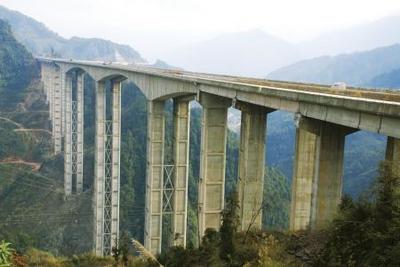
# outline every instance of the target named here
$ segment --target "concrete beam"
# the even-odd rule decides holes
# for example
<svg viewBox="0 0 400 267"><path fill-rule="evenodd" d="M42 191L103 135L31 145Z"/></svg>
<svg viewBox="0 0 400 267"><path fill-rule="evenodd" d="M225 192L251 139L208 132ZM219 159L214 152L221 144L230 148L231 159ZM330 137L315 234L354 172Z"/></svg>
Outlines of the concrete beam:
<svg viewBox="0 0 400 267"><path fill-rule="evenodd" d="M231 100L229 99L205 93L200 93L200 102L203 107L202 128L200 171L199 190L199 233L202 236L207 228L213 228L219 230L221 222L221 213L224 207L224 196L225 176L226 154L227 124L227 115L228 107L231 106Z"/></svg>
<svg viewBox="0 0 400 267"><path fill-rule="evenodd" d="M238 187L240 211L241 228L244 232L250 227L257 229L261 229L262 225L263 188L264 182L265 154L266 115L269 110L259 106L240 103L237 107L242 111L241 118L240 147L239 154L239 174Z"/></svg>
<svg viewBox="0 0 400 267"><path fill-rule="evenodd" d="M163 201L164 151L165 134L164 101L148 101L148 110L147 163L146 192L145 224L144 243L145 247L153 254L157 254L161 252L162 232L162 213Z"/></svg>
<svg viewBox="0 0 400 267"><path fill-rule="evenodd" d="M190 108L190 100L182 98L174 98L174 108L173 112L174 116L174 142L173 146L174 150L173 154L174 168L174 178L173 183L174 187L173 208L173 221L174 245L186 247L187 219L188 191L189 159L189 150Z"/></svg>
<svg viewBox="0 0 400 267"><path fill-rule="evenodd" d="M292 202L290 224L290 229L295 231L308 228L317 229L325 227L334 217L341 199L342 189L343 163L345 136L354 130L329 123L303 117L297 122L296 141L296 151L292 184Z"/></svg>

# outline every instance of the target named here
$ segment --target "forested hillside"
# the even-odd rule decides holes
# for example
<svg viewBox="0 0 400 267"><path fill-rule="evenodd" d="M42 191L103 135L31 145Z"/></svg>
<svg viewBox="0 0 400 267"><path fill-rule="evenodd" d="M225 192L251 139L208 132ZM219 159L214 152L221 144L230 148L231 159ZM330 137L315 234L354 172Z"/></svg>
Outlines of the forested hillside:
<svg viewBox="0 0 400 267"><path fill-rule="evenodd" d="M45 102L40 81L38 65L29 52L15 40L11 33L10 26L0 19L0 73L1 77L0 98L0 240L6 239L11 241L22 251L29 247L39 247L57 253L61 252L72 253L90 249L90 244L84 241L91 238L91 229L87 222L92 220L89 214L91 210L90 195L86 193L74 199L64 199L62 174L62 158L51 156L51 134L49 130L48 108Z"/></svg>
<svg viewBox="0 0 400 267"><path fill-rule="evenodd" d="M11 27L4 21L0 19L0 94L0 105L4 106L17 100L16 98L26 86L28 86L30 82L38 73L36 63L32 56L27 52L25 48L14 39L11 32ZM12 97L14 101L10 101L9 97Z"/></svg>

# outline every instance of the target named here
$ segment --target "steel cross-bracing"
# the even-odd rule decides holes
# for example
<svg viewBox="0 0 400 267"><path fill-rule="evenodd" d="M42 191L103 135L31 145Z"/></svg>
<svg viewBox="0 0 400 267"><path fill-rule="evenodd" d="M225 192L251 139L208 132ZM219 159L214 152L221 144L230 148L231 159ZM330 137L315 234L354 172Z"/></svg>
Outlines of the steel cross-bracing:
<svg viewBox="0 0 400 267"><path fill-rule="evenodd" d="M175 165L163 165L164 173L163 194L163 206L162 213L165 214L172 214L174 210L173 205L173 198L175 189L174 186L173 181L174 169Z"/></svg>

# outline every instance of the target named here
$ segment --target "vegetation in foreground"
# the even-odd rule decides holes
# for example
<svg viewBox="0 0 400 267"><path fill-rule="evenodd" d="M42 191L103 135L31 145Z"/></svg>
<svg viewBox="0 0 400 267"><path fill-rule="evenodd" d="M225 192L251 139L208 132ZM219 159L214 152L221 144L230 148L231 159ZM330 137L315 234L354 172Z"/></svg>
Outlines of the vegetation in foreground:
<svg viewBox="0 0 400 267"><path fill-rule="evenodd" d="M238 232L239 223L237 195L233 194L229 197L226 207L222 214L222 225L219 232L212 229L207 229L199 248L190 247L172 247L156 259L141 252L138 256L134 256L133 246L127 237L121 238L119 249L113 249L113 257L102 258L87 254L66 258L54 257L49 253L30 248L23 256L17 256L10 248L9 244L3 242L0 248L0 259L6 262L14 262L15 266L157 266L161 265L170 267L189 266L279 266L400 266L400 177L393 173L389 163L383 162L380 168L380 174L370 196L354 200L344 197L337 217L328 228L315 232L306 231L293 233L260 231Z"/></svg>

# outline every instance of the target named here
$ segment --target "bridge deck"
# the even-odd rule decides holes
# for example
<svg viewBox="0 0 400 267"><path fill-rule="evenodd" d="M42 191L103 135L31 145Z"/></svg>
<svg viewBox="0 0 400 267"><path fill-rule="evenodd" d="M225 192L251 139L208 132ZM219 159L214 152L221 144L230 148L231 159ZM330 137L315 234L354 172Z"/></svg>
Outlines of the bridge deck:
<svg viewBox="0 0 400 267"><path fill-rule="evenodd" d="M53 59L39 58L39 60L46 61L80 65L111 69L125 71L129 71L148 74L163 77L198 82L214 82L233 85L255 87L260 90L264 88L289 91L294 91L306 93L319 94L326 96L339 96L348 97L354 99L364 100L374 102L384 102L396 105L400 103L400 90L379 88L379 89L370 88L348 87L345 89L333 88L328 85L317 84L286 81L280 81L246 77L224 75L176 70L165 69L146 66L134 65L126 65L115 63L106 63L95 61L85 61L58 59Z"/></svg>

